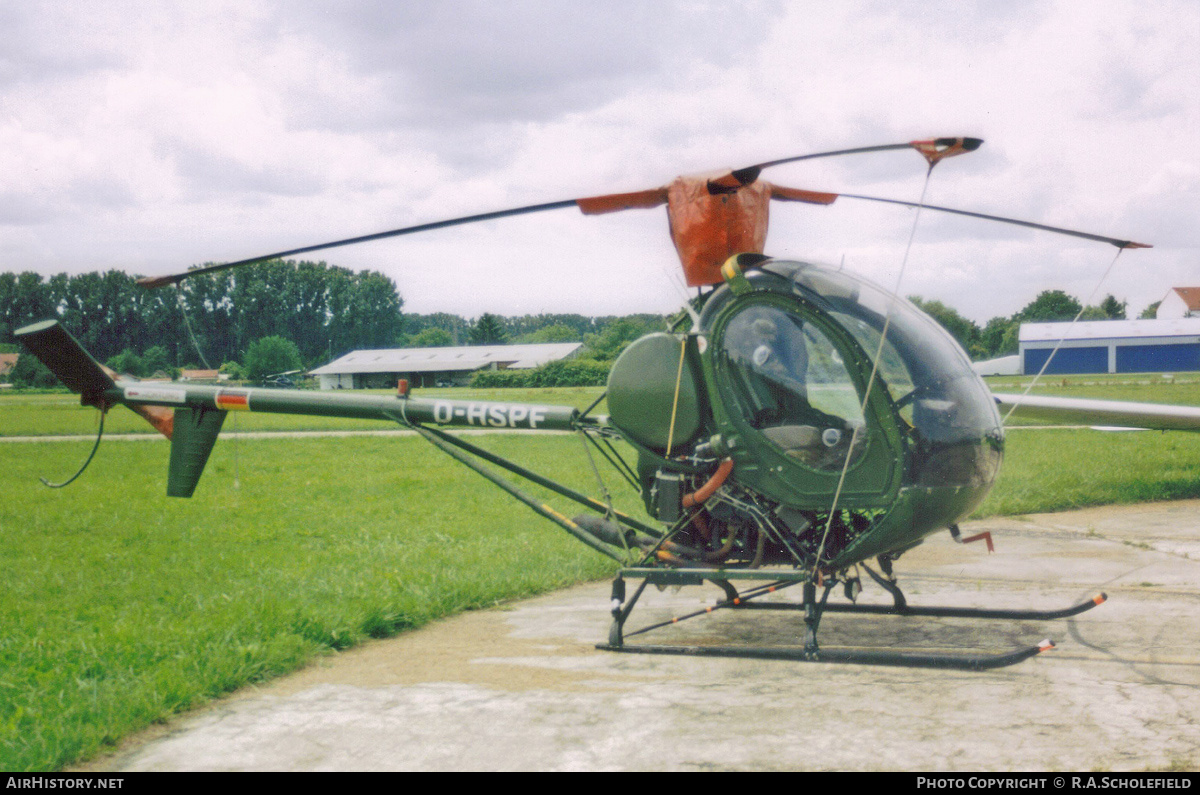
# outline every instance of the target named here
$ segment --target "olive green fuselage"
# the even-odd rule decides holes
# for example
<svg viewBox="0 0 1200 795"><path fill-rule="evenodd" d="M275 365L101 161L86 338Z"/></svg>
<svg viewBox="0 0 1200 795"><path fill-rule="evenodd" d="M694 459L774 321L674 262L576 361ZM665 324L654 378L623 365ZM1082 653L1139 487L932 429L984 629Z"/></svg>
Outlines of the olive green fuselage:
<svg viewBox="0 0 1200 795"><path fill-rule="evenodd" d="M985 385L970 367L969 358L945 331L911 304L850 276L802 263L770 262L731 285L722 286L700 300L699 313L687 335L653 335L633 343L615 364L609 382L610 421L640 446L644 481L696 448L732 459L735 484L770 504L820 519L833 511L850 511L868 524L826 563L837 570L867 558L901 551L970 514L984 499L998 475L1003 449L1002 425Z"/></svg>

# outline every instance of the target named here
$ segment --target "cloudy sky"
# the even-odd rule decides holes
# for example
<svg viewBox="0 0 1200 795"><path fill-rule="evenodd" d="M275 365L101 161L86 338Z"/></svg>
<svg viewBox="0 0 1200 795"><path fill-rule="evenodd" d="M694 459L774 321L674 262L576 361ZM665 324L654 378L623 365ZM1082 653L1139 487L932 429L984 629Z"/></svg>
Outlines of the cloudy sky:
<svg viewBox="0 0 1200 795"><path fill-rule="evenodd" d="M846 2L487 1L191 2L12 2L0 5L0 271L72 272L114 268L151 275L458 215L665 184L672 176L817 151L946 135L982 136L984 148L938 166L929 187L928 201L1154 243L1154 250L1124 252L1095 300L1112 291L1136 313L1173 287L1200 283L1200 5L1193 0L1017 2L853 0ZM674 310L685 293L662 208L589 218L569 209L334 250L318 256L341 266L381 270L396 280L409 312L600 314ZM901 292L943 300L978 321L1018 310L1046 288L1088 297L1116 249L1054 235L923 213ZM844 200L826 208L783 203L773 209L768 254L836 263L893 287L908 237L913 211ZM898 152L787 165L764 175L776 184L915 200L921 193L925 164L916 153Z"/></svg>

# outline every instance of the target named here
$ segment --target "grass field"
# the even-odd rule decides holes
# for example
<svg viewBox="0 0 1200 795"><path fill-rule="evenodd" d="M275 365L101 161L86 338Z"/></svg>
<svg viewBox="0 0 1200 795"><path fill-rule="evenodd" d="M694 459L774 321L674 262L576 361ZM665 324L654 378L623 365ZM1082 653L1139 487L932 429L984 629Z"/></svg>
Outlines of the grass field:
<svg viewBox="0 0 1200 795"><path fill-rule="evenodd" d="M222 439L192 500L167 499L164 495L169 446L165 441L103 444L91 469L70 488L49 491L36 482L39 474L57 480L73 472L89 450L89 442L0 443L0 680L0 770L49 770L94 754L131 732L249 683L295 669L311 656L346 647L365 637L391 635L438 617L610 574L614 565L416 438ZM1014 514L1116 502L1200 497L1200 435L1029 429L1012 431L1001 481L979 514ZM571 436L495 436L481 437L483 445L593 494L597 490L578 439ZM0 435L92 432L94 411L82 409L68 396L0 396ZM553 390L491 397L587 405L599 390ZM1181 384L1132 385L1131 399L1179 403ZM637 497L606 472L606 480L625 508L636 514ZM239 416L239 430L251 430L250 421L309 418ZM574 512L560 500L550 500L569 515Z"/></svg>

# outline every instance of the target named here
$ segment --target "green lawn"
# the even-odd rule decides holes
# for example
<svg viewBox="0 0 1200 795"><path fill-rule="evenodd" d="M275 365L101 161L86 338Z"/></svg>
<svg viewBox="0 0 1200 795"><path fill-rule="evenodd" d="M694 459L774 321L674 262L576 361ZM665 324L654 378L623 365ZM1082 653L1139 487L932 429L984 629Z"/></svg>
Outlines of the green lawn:
<svg viewBox="0 0 1200 795"><path fill-rule="evenodd" d="M253 681L295 669L314 655L351 645L364 637L389 635L448 614L608 575L614 565L415 437L224 439L217 446L194 499L166 499L167 442L105 442L88 472L68 489L49 490L36 483L39 474L58 481L73 472L88 452L89 442L0 442L0 720L0 769L50 770L95 754L125 735ZM1023 513L1115 502L1200 497L1200 434L1112 433L1027 429L1010 432L1004 472L979 515ZM597 491L579 439L570 435L479 437L480 444L589 493ZM1 396L0 434L21 436L75 423L63 432L88 433L95 413L65 395ZM600 393L595 390L472 393L477 397L586 405ZM1178 385L1133 385L1137 399L1166 403L1183 394ZM637 515L639 499L603 469L623 508ZM310 418L239 415L240 430L259 420L305 422ZM548 500L569 515L578 512L558 498Z"/></svg>
<svg viewBox="0 0 1200 795"><path fill-rule="evenodd" d="M1147 431L1110 432L1087 430L1027 429L1014 429L1007 435L1005 459L998 483L973 518L1075 509L1094 505L1131 503L1200 497L1200 434Z"/></svg>

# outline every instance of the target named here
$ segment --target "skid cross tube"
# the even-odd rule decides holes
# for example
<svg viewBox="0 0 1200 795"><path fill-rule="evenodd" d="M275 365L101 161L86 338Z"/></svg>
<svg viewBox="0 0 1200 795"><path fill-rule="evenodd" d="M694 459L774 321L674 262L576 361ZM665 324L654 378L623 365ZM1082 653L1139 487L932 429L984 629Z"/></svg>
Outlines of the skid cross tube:
<svg viewBox="0 0 1200 795"><path fill-rule="evenodd" d="M634 605L649 581L644 579L633 597L622 609L614 608L614 618L617 625L617 637L627 637L642 634L692 618L710 613L720 609L730 608L760 606L756 604L745 604L749 600L797 584L797 581L772 583L739 595L727 580L714 580L713 582L724 589L727 595L726 599L710 607L641 628L626 634L622 630L624 622L632 611ZM802 605L788 605L791 609L802 608ZM610 644L612 641L612 633L610 633ZM614 599L617 592L614 588Z"/></svg>

